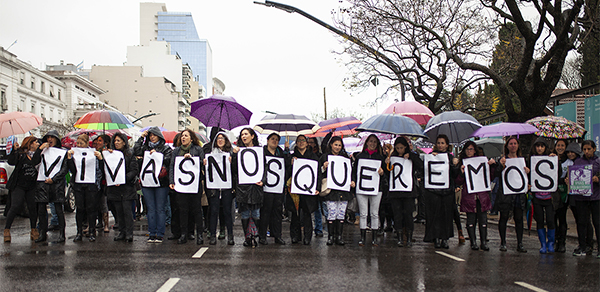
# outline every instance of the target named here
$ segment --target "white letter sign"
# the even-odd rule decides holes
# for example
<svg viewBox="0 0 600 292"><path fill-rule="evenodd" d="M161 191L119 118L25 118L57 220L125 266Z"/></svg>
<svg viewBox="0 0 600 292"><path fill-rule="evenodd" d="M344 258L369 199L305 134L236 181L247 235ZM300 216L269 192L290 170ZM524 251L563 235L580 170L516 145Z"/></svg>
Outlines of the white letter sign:
<svg viewBox="0 0 600 292"><path fill-rule="evenodd" d="M283 194L285 179L285 162L283 158L276 157L270 156L266 156L266 163L267 179L263 188L264 192L279 194Z"/></svg>
<svg viewBox="0 0 600 292"><path fill-rule="evenodd" d="M164 154L156 151L150 155L150 151L145 151L141 170L139 176L143 187L160 187L159 176L162 166Z"/></svg>
<svg viewBox="0 0 600 292"><path fill-rule="evenodd" d="M389 184L389 191L411 192L413 188L413 176L412 174L413 164L411 160L396 156L392 156L390 159L390 165L393 167L390 173Z"/></svg>
<svg viewBox="0 0 600 292"><path fill-rule="evenodd" d="M554 192L557 190L558 180L558 156L532 156L530 161L531 163L531 192Z"/></svg>
<svg viewBox="0 0 600 292"><path fill-rule="evenodd" d="M77 170L77 172L74 178L76 183L96 183L96 163L97 159L94 154L94 149L88 148L81 148L75 147L71 149L74 151L72 158Z"/></svg>
<svg viewBox="0 0 600 292"><path fill-rule="evenodd" d="M487 158L482 156L483 157L477 157L467 158L463 160L465 179L467 189L468 193L474 193L487 191L491 191L490 169Z"/></svg>
<svg viewBox="0 0 600 292"><path fill-rule="evenodd" d="M44 181L48 178L52 178L60 171L66 152L66 150L54 147L48 147L42 151L41 156L42 160L38 167L38 174L37 181Z"/></svg>
<svg viewBox="0 0 600 292"><path fill-rule="evenodd" d="M342 156L336 155L328 155L327 180L327 187L333 190L350 191L351 187L351 182L352 168L350 159Z"/></svg>
<svg viewBox="0 0 600 292"><path fill-rule="evenodd" d="M436 155L429 154L424 156L424 160L425 186L426 189L445 189L449 188L449 180L450 175L449 170L449 161L447 153L441 153Z"/></svg>
<svg viewBox="0 0 600 292"><path fill-rule="evenodd" d="M528 190L528 177L525 171L525 162L524 158L520 157L518 158L514 158L506 159L505 167L503 171L502 171L503 189L505 195L520 194L526 193Z"/></svg>
<svg viewBox="0 0 600 292"><path fill-rule="evenodd" d="M381 167L381 161L372 159L359 159L357 166L357 178L356 193L363 195L377 195L379 191L379 187L380 177L377 170Z"/></svg>
<svg viewBox="0 0 600 292"><path fill-rule="evenodd" d="M237 152L238 158L238 176L239 184L253 184L258 182L262 180L264 172L264 164L263 147L241 147L238 153Z"/></svg>
<svg viewBox="0 0 600 292"><path fill-rule="evenodd" d="M207 162L206 167L206 187L209 189L232 189L232 184L231 165L229 161L230 153L222 153L218 154L214 154L206 154L205 159L206 157Z"/></svg>
<svg viewBox="0 0 600 292"><path fill-rule="evenodd" d="M318 172L317 174L318 166L318 162L314 160L306 159L297 159L293 164L292 178L291 185L291 193L297 194L310 195L315 195L317 184Z"/></svg>
<svg viewBox="0 0 600 292"><path fill-rule="evenodd" d="M175 157L174 172L175 191L182 193L186 193L197 194L199 190L200 180L200 157L194 157L186 158L182 156Z"/></svg>
<svg viewBox="0 0 600 292"><path fill-rule="evenodd" d="M105 163L104 167L107 186L120 185L126 183L126 179L125 162L124 157L122 152L114 150L111 154L109 151L103 151L103 156Z"/></svg>

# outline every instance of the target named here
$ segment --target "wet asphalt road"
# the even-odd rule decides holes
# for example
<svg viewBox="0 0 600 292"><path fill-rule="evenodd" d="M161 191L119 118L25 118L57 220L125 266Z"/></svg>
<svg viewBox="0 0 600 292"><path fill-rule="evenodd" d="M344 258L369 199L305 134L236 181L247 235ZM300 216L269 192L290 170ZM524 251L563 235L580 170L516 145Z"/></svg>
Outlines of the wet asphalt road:
<svg viewBox="0 0 600 292"><path fill-rule="evenodd" d="M346 246L326 246L326 237L314 238L310 246L290 244L289 235L284 238L289 244L284 246L275 245L269 238L270 245L253 248L242 247L242 234L239 222L235 227L236 246L227 246L225 240L219 240L217 246L198 246L193 242L178 246L174 241L166 241L161 244L146 244L144 221L138 222L133 243L113 242L114 231L99 235L96 242L73 242L75 231L74 214L67 214L67 242L59 244L51 242L36 244L29 240L27 218L17 218L12 229L12 242L0 246L0 291L157 291L174 283L170 291L379 291L533 291L514 282L522 282L547 291L600 291L600 260L593 256L573 257L571 253L577 243L571 239L568 243L568 252L564 254L539 255L537 234L525 232L524 243L529 252L524 254L517 253L515 234L511 229L508 233L508 252L498 251L499 239L496 225L491 225L490 252L471 251L468 244L459 245L456 237L450 240L450 250L435 250L432 244L421 242L424 225L416 225L415 234L416 242L413 248L398 248L392 233L386 233L383 244L378 247L357 245L359 234L358 226L345 225ZM207 249L200 258L192 258L202 247ZM59 236L57 232L49 232L50 242ZM284 223L285 235L289 229L289 223ZM442 252L457 258L453 259L437 252ZM4 217L0 215L0 224L4 225Z"/></svg>

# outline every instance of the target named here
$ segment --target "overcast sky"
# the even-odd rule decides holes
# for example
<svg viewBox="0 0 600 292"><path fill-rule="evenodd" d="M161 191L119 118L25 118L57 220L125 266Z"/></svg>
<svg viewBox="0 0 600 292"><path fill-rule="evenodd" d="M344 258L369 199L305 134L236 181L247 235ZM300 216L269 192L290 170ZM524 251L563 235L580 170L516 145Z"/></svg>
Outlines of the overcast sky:
<svg viewBox="0 0 600 292"><path fill-rule="evenodd" d="M365 107L366 103L371 101L385 89L385 82L360 93L347 90L343 87L343 79L350 76L340 57L331 51L341 51L340 39L324 28L298 14L291 14L277 9L254 4L252 0L221 0L217 1L156 1L165 4L169 12L191 12L200 38L209 40L213 55L213 75L226 83L225 95L232 96L255 113L256 118L264 115L264 111L301 114L311 117L311 113L323 113L323 88L326 88L328 111L338 107L346 112L360 112L366 119L376 113L376 108ZM93 65L122 65L126 60L126 46L139 45L139 1L121 0L117 1L59 0L54 1L38 0L0 0L0 45L6 49L16 40L10 51L20 59L44 70L46 65L59 64L60 60L75 64L84 61L84 68L89 69ZM332 25L332 12L339 4L339 0L281 0L277 2L293 5ZM393 102L393 98L389 98L378 105L379 113Z"/></svg>

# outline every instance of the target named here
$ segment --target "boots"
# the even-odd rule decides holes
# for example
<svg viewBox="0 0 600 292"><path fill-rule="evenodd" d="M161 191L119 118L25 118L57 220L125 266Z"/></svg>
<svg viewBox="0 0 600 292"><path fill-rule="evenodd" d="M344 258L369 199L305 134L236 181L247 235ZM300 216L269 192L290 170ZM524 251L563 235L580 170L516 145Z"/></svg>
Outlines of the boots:
<svg viewBox="0 0 600 292"><path fill-rule="evenodd" d="M377 232L373 231L372 232L372 246L379 246L379 244L377 236Z"/></svg>
<svg viewBox="0 0 600 292"><path fill-rule="evenodd" d="M38 239L33 242L38 243L43 242L47 240L47 226L45 227L42 225L40 225L41 229L39 233Z"/></svg>
<svg viewBox="0 0 600 292"><path fill-rule="evenodd" d="M547 249L546 245L547 241L546 233L546 229L545 228L543 229L539 229L537 230L540 243L541 243L541 247L539 251L542 255L543 254L547 253Z"/></svg>
<svg viewBox="0 0 600 292"><path fill-rule="evenodd" d="M331 222L328 221L327 224L328 234L328 238L326 244L329 245L333 245L334 243L334 239L335 227L336 229L335 223Z"/></svg>
<svg viewBox="0 0 600 292"><path fill-rule="evenodd" d="M459 244L464 244L466 241L465 237L464 237L462 229L459 229L458 232Z"/></svg>
<svg viewBox="0 0 600 292"><path fill-rule="evenodd" d="M40 234L39 233L37 229L38 228L33 228L31 229L30 238L33 242L34 241L38 239Z"/></svg>
<svg viewBox="0 0 600 292"><path fill-rule="evenodd" d="M364 246L366 241L366 229L361 229L360 231L361 235L360 240L358 244L360 245L358 246Z"/></svg>
<svg viewBox="0 0 600 292"><path fill-rule="evenodd" d="M209 238L209 245L216 245L217 241L217 240L215 235L211 235Z"/></svg>
<svg viewBox="0 0 600 292"><path fill-rule="evenodd" d="M66 239L65 234L65 229L63 228L59 230L59 237L57 241L57 243L60 243L65 242Z"/></svg>
<svg viewBox="0 0 600 292"><path fill-rule="evenodd" d="M396 233L397 237L397 245L398 247L402 247L404 246L403 242L403 238L402 238L403 236L401 231L397 231Z"/></svg>
<svg viewBox="0 0 600 292"><path fill-rule="evenodd" d="M11 238L10 229L4 229L4 242L11 242Z"/></svg>
<svg viewBox="0 0 600 292"><path fill-rule="evenodd" d="M177 242L177 244L183 244L187 243L187 236L184 232L180 237Z"/></svg>
<svg viewBox="0 0 600 292"><path fill-rule="evenodd" d="M198 245L202 245L204 243L202 231L197 231L198 235L196 237L196 244ZM214 238L215 237L214 233L213 235L210 235ZM215 239L215 243L216 245L216 241Z"/></svg>
<svg viewBox="0 0 600 292"><path fill-rule="evenodd" d="M413 235L413 231L411 230L407 230L406 233L406 247L412 247L413 245L412 239Z"/></svg>
<svg viewBox="0 0 600 292"><path fill-rule="evenodd" d="M250 247L252 247L252 241L250 237L246 235L248 231L249 221L249 219L243 219L241 220L242 224L243 232L245 240L243 244L243 246Z"/></svg>
<svg viewBox="0 0 600 292"><path fill-rule="evenodd" d="M555 236L555 229L548 229L547 232L547 249L548 253L554 253L555 249L554 250Z"/></svg>
<svg viewBox="0 0 600 292"><path fill-rule="evenodd" d="M565 253L566 251L566 228L564 227L562 228L560 228L558 233L557 240L556 252Z"/></svg>
<svg viewBox="0 0 600 292"><path fill-rule="evenodd" d="M343 240L343 227L344 223L342 221L338 220L334 222L334 224L338 225L335 227L336 237L337 235L335 243L342 246L346 244L345 243Z"/></svg>
<svg viewBox="0 0 600 292"><path fill-rule="evenodd" d="M472 250L479 250L479 248L476 242L475 231L475 226L467 226L467 230Z"/></svg>
<svg viewBox="0 0 600 292"><path fill-rule="evenodd" d="M109 233L109 217L108 212L104 213L103 212L102 216L104 223L103 232L105 233Z"/></svg>
<svg viewBox="0 0 600 292"><path fill-rule="evenodd" d="M235 244L233 236L233 234L228 234L227 237L228 237L227 244L229 245L233 245Z"/></svg>
<svg viewBox="0 0 600 292"><path fill-rule="evenodd" d="M487 227L481 227L480 225L480 249L484 251L488 251L490 250L488 246L487 245Z"/></svg>

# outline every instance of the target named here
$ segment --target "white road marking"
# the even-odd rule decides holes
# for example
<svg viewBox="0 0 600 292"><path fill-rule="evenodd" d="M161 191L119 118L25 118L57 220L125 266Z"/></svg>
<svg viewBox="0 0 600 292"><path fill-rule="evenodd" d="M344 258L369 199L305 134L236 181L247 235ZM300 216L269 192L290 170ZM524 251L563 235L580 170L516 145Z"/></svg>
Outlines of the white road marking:
<svg viewBox="0 0 600 292"><path fill-rule="evenodd" d="M208 250L208 247L203 247L199 249L192 257L193 258L201 258L204 253Z"/></svg>
<svg viewBox="0 0 600 292"><path fill-rule="evenodd" d="M444 252L439 251L435 251L436 253L447 257L456 261L462 262L466 261L465 260L452 255L448 254Z"/></svg>
<svg viewBox="0 0 600 292"><path fill-rule="evenodd" d="M168 292L177 284L180 279L181 278L170 278L156 291L159 292Z"/></svg>
<svg viewBox="0 0 600 292"><path fill-rule="evenodd" d="M548 291L534 286L530 284L523 282L522 282L516 281L518 282L513 282L516 284L531 290L533 291L540 292L548 292Z"/></svg>

